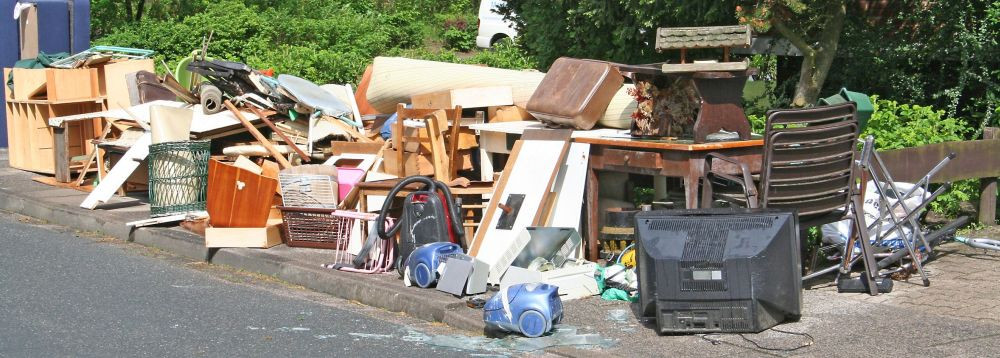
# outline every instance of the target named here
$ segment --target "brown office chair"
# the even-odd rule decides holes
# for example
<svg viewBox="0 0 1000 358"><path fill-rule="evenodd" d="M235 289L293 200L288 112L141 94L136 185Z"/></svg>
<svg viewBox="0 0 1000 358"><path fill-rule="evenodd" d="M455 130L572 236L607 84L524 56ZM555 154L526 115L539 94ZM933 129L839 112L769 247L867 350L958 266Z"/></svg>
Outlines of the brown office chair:
<svg viewBox="0 0 1000 358"><path fill-rule="evenodd" d="M847 217L847 207L857 189L856 144L860 132L856 117L856 109L853 103L799 109L772 110L768 112L764 138L764 148L762 170L757 176L750 173L747 166L718 153L708 153L705 162L705 176L703 180L702 206L711 207L713 199L728 202L733 205L752 208L762 207L797 210L800 218L800 227L804 230L809 227L842 220ZM739 176L711 169L713 160L722 160L740 167Z"/></svg>

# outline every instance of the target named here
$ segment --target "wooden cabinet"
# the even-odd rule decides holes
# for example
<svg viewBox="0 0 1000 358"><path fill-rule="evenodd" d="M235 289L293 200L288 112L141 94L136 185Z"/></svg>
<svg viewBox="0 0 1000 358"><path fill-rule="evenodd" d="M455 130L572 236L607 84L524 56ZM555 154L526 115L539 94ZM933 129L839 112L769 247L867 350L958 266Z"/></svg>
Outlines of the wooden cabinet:
<svg viewBox="0 0 1000 358"><path fill-rule="evenodd" d="M83 169L72 165L72 157L90 154L93 150L90 140L98 138L102 130L101 119L67 122L61 127L53 127L48 124L49 118L105 110L104 99L98 96L96 70L57 70L53 69L23 70L36 72L24 72L20 69L13 69L15 73L21 73L21 81L15 74L15 90L5 86L7 129L10 166L18 169L55 175L58 182L69 182L72 171ZM38 84L34 74L45 74L46 81ZM4 69L4 79L12 69ZM41 97L45 99L28 99L32 97ZM20 90L27 91L18 96Z"/></svg>
<svg viewBox="0 0 1000 358"><path fill-rule="evenodd" d="M10 100L6 103L7 126L10 166L18 169L55 175L58 182L69 182L71 173L82 169L71 165L72 157L88 155L94 150L89 140L98 138L102 130L102 119L66 122L60 127L49 126L48 119L54 117L101 111L104 107L103 100L98 98L80 101Z"/></svg>

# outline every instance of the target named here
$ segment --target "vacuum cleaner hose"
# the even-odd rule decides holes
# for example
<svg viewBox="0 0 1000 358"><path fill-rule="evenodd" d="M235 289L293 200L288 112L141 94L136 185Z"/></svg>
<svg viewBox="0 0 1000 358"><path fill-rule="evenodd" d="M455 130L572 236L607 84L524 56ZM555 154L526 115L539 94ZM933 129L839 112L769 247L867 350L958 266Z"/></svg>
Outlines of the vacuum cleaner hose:
<svg viewBox="0 0 1000 358"><path fill-rule="evenodd" d="M437 188L443 193L450 216L453 229L455 236L458 240L459 244L461 244L461 240L464 236L465 232L462 223L458 206L455 203L450 190L447 185L439 181L435 181Z"/></svg>
<svg viewBox="0 0 1000 358"><path fill-rule="evenodd" d="M424 183L425 187L420 190L427 190L432 189L436 186L435 181L425 176L411 176L404 179L391 189L386 198L380 211L375 223L377 230L378 236L383 239L388 239L392 237L399 231L402 220L396 220L390 228L386 229L385 224L386 217L391 207L393 200L399 192L408 185L417 182Z"/></svg>

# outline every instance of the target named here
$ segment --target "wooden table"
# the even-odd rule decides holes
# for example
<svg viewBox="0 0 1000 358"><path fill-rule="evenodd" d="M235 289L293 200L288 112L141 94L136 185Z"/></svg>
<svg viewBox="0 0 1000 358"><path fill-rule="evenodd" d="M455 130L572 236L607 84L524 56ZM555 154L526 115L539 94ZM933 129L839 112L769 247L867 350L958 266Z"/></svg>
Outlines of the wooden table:
<svg viewBox="0 0 1000 358"><path fill-rule="evenodd" d="M385 196L403 179L388 179L379 181L365 182L361 182L357 184L359 198L360 212L369 212L367 205L367 196L372 195L381 196ZM478 209L482 210L485 206L481 204L482 195L494 192L494 183L490 182L473 182L467 187L448 187L453 196L471 196L480 200L480 202L467 203L463 203L462 207L463 211L473 210ZM424 185L420 183L412 183L397 193L397 197L404 197L409 194L420 189ZM466 231L466 241L470 240L478 223L469 222L467 219L465 225ZM362 233L368 233L364 229ZM374 208L373 209L378 210L381 208Z"/></svg>
<svg viewBox="0 0 1000 358"><path fill-rule="evenodd" d="M689 209L698 208L699 179L704 175L704 158L707 153L716 152L729 156L748 165L752 171L760 171L763 139L695 144L689 140L643 140L637 139L580 137L574 138L574 142L589 143L591 147L586 192L588 252L587 258L593 261L598 259L599 211L598 201L599 193L598 171L607 171L682 178L685 186L686 207ZM737 173L739 169L728 163L716 161L713 169Z"/></svg>

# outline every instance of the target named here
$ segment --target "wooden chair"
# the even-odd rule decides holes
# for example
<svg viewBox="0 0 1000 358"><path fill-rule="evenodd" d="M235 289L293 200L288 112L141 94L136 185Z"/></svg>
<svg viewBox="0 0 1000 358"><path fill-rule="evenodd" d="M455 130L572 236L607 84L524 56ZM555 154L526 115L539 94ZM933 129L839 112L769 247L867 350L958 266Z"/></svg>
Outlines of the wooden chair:
<svg viewBox="0 0 1000 358"><path fill-rule="evenodd" d="M426 143L431 155L435 178L440 181L447 183L456 178L458 170L461 166L461 158L458 154L458 139L462 109L459 105L452 109L417 109L405 108L405 104L399 103L396 111L397 119L393 126L392 137L392 145L395 150L397 173L401 176L405 175L406 148L408 143ZM425 120L428 138L417 136L407 136L405 132L404 120ZM443 111L444 117L434 114L438 111ZM411 149L415 152L420 152L420 147ZM449 127L449 121L454 124ZM445 132L448 132L446 141Z"/></svg>
<svg viewBox="0 0 1000 358"><path fill-rule="evenodd" d="M718 153L708 153L705 162L705 175L703 179L702 206L710 207L714 199L725 201L737 206L778 208L798 211L801 229L842 220L849 216L847 208L854 194L859 191L855 161L857 157L856 146L860 130L856 118L856 108L852 102L838 105L798 109L776 110L768 112L765 133L762 172L755 176L749 171L747 166ZM712 166L717 159L739 167L739 176L719 170L720 165Z"/></svg>

